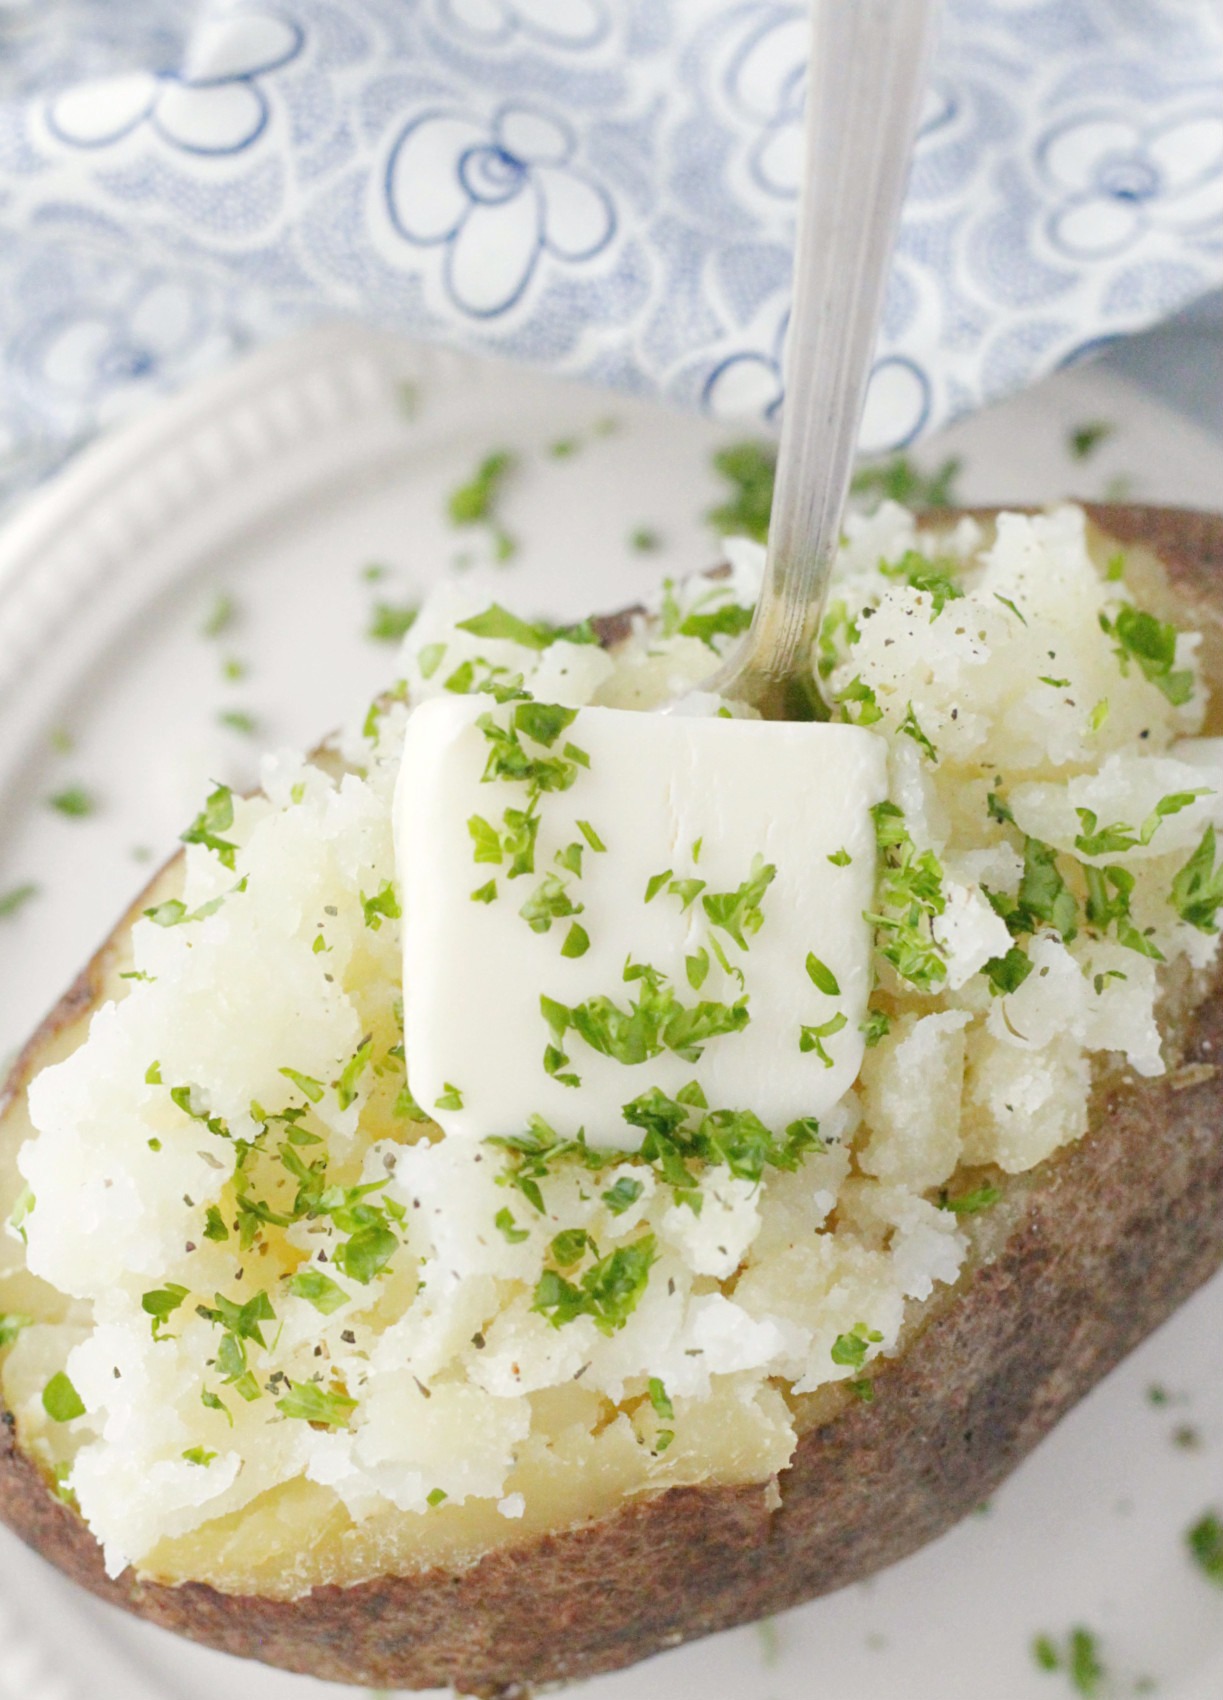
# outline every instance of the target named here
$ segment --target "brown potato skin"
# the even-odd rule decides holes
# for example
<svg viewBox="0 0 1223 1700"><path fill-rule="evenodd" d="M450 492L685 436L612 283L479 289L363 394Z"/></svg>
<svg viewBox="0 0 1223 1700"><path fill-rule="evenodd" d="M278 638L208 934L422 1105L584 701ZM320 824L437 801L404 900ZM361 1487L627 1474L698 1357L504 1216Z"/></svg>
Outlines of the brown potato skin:
<svg viewBox="0 0 1223 1700"><path fill-rule="evenodd" d="M0 1517L43 1556L95 1593L151 1621L219 1649L327 1679L378 1688L454 1686L465 1694L506 1697L525 1686L611 1671L683 1641L788 1607L868 1576L935 1538L990 1493L1076 1401L1223 1263L1223 1005L1218 978L1185 1029L1178 1066L1158 1081L1119 1076L1096 1088L1089 1135L1029 1175L1007 1183L1003 1201L983 1218L981 1256L899 1357L879 1366L874 1403L846 1402L804 1430L793 1465L774 1484L678 1489L627 1505L613 1515L491 1554L467 1569L387 1578L346 1589L321 1588L293 1602L228 1596L202 1585L144 1584L130 1572L109 1582L92 1535L15 1448L12 1418L0 1412ZM1091 509L1101 528L1124 542L1149 544L1161 555L1186 616L1211 628L1206 651L1223 655L1223 517L1153 508ZM97 958L25 1049L9 1089L21 1090L49 1037L83 1012L97 995Z"/></svg>

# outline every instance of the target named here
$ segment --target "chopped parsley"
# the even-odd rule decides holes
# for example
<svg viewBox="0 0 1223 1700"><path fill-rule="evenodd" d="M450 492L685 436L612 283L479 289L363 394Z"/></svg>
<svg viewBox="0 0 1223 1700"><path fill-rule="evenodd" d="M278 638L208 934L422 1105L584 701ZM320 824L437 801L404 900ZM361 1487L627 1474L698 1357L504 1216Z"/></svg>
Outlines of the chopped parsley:
<svg viewBox="0 0 1223 1700"><path fill-rule="evenodd" d="M86 1408L73 1384L65 1372L61 1371L52 1376L44 1387L41 1400L44 1411L55 1423L66 1423L85 1415Z"/></svg>
<svg viewBox="0 0 1223 1700"><path fill-rule="evenodd" d="M1016 991L1028 977L1032 970L1033 965L1027 953L1020 946L1012 946L1004 956L993 958L985 963L982 972L986 973L993 995L1004 995Z"/></svg>
<svg viewBox="0 0 1223 1700"><path fill-rule="evenodd" d="M494 602L487 610L456 623L456 628L481 638L510 641L537 651L545 649L553 642L557 634L555 628L543 623L530 623Z"/></svg>
<svg viewBox="0 0 1223 1700"><path fill-rule="evenodd" d="M188 1288L175 1283L169 1283L163 1288L144 1292L141 1301L142 1310L152 1319L152 1335L155 1340L162 1338L163 1331L171 1315L181 1307L188 1295Z"/></svg>
<svg viewBox="0 0 1223 1700"><path fill-rule="evenodd" d="M68 818L84 818L94 813L97 807L96 799L83 786L73 785L47 797L47 805Z"/></svg>
<svg viewBox="0 0 1223 1700"><path fill-rule="evenodd" d="M463 1107L463 1099L461 1091L450 1082L446 1081L442 1083L444 1088L442 1095L435 1100L435 1108L447 1111L460 1111Z"/></svg>
<svg viewBox="0 0 1223 1700"><path fill-rule="evenodd" d="M360 894L365 926L374 931L380 930L383 919L395 920L401 918L402 912L392 882L387 881L373 897L367 898L362 890Z"/></svg>
<svg viewBox="0 0 1223 1700"><path fill-rule="evenodd" d="M197 1305L196 1312L204 1320L223 1330L221 1343L216 1355L216 1367L226 1381L249 1403L260 1396L259 1387L248 1366L246 1345L248 1341L262 1349L267 1349L261 1324L275 1320L275 1312L266 1291L261 1290L242 1305L216 1292L213 1306Z"/></svg>
<svg viewBox="0 0 1223 1700"><path fill-rule="evenodd" d="M832 1361L838 1365L861 1369L865 1363L870 1345L882 1343L883 1333L868 1327L864 1322L859 1322L849 1331L838 1335L830 1351Z"/></svg>
<svg viewBox="0 0 1223 1700"><path fill-rule="evenodd" d="M1081 830L1075 840L1075 847L1081 854L1094 857L1124 853L1139 845L1146 846L1152 841L1163 820L1189 807L1200 797L1211 794L1209 787L1167 794L1159 800L1136 834L1133 827L1117 822L1100 830L1095 812L1084 808L1076 808Z"/></svg>
<svg viewBox="0 0 1223 1700"><path fill-rule="evenodd" d="M875 949L900 977L920 991L930 992L946 978L946 964L931 929L933 920L945 910L941 865L931 850L918 853L906 825L903 813L896 804L886 800L872 808L880 859L876 911L866 911L865 917L875 929Z"/></svg>
<svg viewBox="0 0 1223 1700"><path fill-rule="evenodd" d="M300 1090L311 1103L320 1103L324 1093L323 1084L317 1079L285 1065L277 1071Z"/></svg>
<svg viewBox="0 0 1223 1700"><path fill-rule="evenodd" d="M561 948L561 956L568 959L576 959L586 954L590 944L589 936L583 927L577 922L572 922L569 928Z"/></svg>
<svg viewBox="0 0 1223 1700"><path fill-rule="evenodd" d="M485 523L492 527L496 558L500 561L508 560L516 551L517 543L500 522L498 509L506 482L517 466L515 457L506 450L491 453L482 460L472 478L452 491L447 502L447 514L452 524L461 528Z"/></svg>
<svg viewBox="0 0 1223 1700"><path fill-rule="evenodd" d="M213 1205L207 1207L203 1232L204 1238L216 1243L222 1243L230 1239L229 1230L217 1206Z"/></svg>
<svg viewBox="0 0 1223 1700"><path fill-rule="evenodd" d="M516 704L509 725L500 725L491 713L480 716L476 723L490 748L482 778L482 782L502 781L526 785L528 792L528 814L542 793L566 791L575 782L578 766L589 765L589 758L577 746L567 742L559 755L535 756L523 746L522 736L545 748L551 748L576 715L575 711L533 701Z"/></svg>
<svg viewBox="0 0 1223 1700"><path fill-rule="evenodd" d="M951 575L950 562L932 560L915 550L907 550L898 562L879 561L879 571L885 578L902 581L914 590L929 595L932 601L931 622L941 613L948 602L964 597L964 591Z"/></svg>
<svg viewBox="0 0 1223 1700"><path fill-rule="evenodd" d="M209 639L218 637L231 628L237 620L238 612L236 603L232 596L225 592L218 592L215 596L210 610L201 627L201 634Z"/></svg>
<svg viewBox="0 0 1223 1700"><path fill-rule="evenodd" d="M1018 938L1037 931L1041 925L1051 926L1068 944L1077 934L1078 903L1059 870L1055 848L1028 836L1024 842L1024 865L1018 893L1015 897L986 890L986 896L997 914L1004 920L1013 937Z"/></svg>
<svg viewBox="0 0 1223 1700"><path fill-rule="evenodd" d="M675 1416L673 1404L661 1379L652 1376L648 1381L647 1391L651 1406L658 1417L664 1421L671 1422Z"/></svg>
<svg viewBox="0 0 1223 1700"><path fill-rule="evenodd" d="M829 863L835 866L845 866L851 864L852 858L846 849L840 848L835 852L828 855L826 859Z"/></svg>
<svg viewBox="0 0 1223 1700"><path fill-rule="evenodd" d="M219 723L229 729L242 735L251 736L256 732L258 723L250 713L239 710L224 710L219 712L217 718Z"/></svg>
<svg viewBox="0 0 1223 1700"><path fill-rule="evenodd" d="M0 1352L12 1345L17 1338L25 1329L33 1324L34 1318L20 1313L0 1313Z"/></svg>
<svg viewBox="0 0 1223 1700"><path fill-rule="evenodd" d="M583 912L584 905L573 901L569 894L566 882L556 874L549 871L518 911L534 933L548 933L554 921L571 917Z"/></svg>
<svg viewBox="0 0 1223 1700"><path fill-rule="evenodd" d="M1173 878L1169 901L1184 922L1205 933L1217 933L1216 914L1223 901L1223 863L1216 864L1216 835L1212 824L1206 828L1198 845L1188 860Z"/></svg>
<svg viewBox="0 0 1223 1700"><path fill-rule="evenodd" d="M640 989L627 1008L602 993L571 1007L541 996L541 1009L552 1037L551 1059L545 1054L545 1069L555 1075L569 1060L561 1050L568 1032L573 1031L595 1051L627 1066L652 1059L668 1049L691 1063L700 1060L705 1044L712 1038L741 1031L750 1023L746 997L731 1003L704 1000L693 1006L683 1005L661 971L629 960L624 970L625 982L638 984Z"/></svg>
<svg viewBox="0 0 1223 1700"><path fill-rule="evenodd" d="M356 1100L358 1084L363 1073L371 1061L372 1051L372 1039L366 1038L342 1070L338 1079L332 1083L337 1093L338 1104L341 1111L346 1110Z"/></svg>
<svg viewBox="0 0 1223 1700"><path fill-rule="evenodd" d="M1026 618L1013 600L995 592L993 598L1010 611L1026 628L1027 622Z"/></svg>
<svg viewBox="0 0 1223 1700"><path fill-rule="evenodd" d="M1060 1647L1047 1635L1038 1636L1032 1643L1033 1658L1040 1669L1049 1672L1064 1670L1075 1692L1089 1700L1100 1692L1105 1673L1100 1657L1097 1637L1086 1628L1076 1627L1070 1633L1064 1646Z"/></svg>
<svg viewBox="0 0 1223 1700"><path fill-rule="evenodd" d="M926 759L934 763L939 759L936 747L922 729L917 719L911 702L908 702L905 718L899 723L898 731L908 736L918 745Z"/></svg>
<svg viewBox="0 0 1223 1700"><path fill-rule="evenodd" d="M1181 706L1191 699L1194 689L1194 675L1190 669L1175 670L1177 631L1173 625L1159 621L1155 616L1124 603L1113 618L1102 612L1099 617L1101 629L1116 640L1115 650L1123 675L1128 675L1131 662L1136 663L1145 678L1161 692L1173 706Z"/></svg>
<svg viewBox="0 0 1223 1700"><path fill-rule="evenodd" d="M216 1458L218 1454L201 1446L197 1446L184 1450L181 1456L186 1462L198 1467L208 1467Z"/></svg>
<svg viewBox="0 0 1223 1700"><path fill-rule="evenodd" d="M1186 1532L1185 1540L1190 1554L1204 1575L1217 1585L1223 1586L1223 1523L1214 1512L1208 1512Z"/></svg>
<svg viewBox="0 0 1223 1700"><path fill-rule="evenodd" d="M483 816L473 815L467 821L467 829L473 844L473 860L477 863L487 863L502 864L503 854L501 837L497 830Z"/></svg>
<svg viewBox="0 0 1223 1700"><path fill-rule="evenodd" d="M719 450L713 457L714 470L733 487L727 499L709 511L706 517L720 535L746 536L764 544L767 539L776 472L776 450L773 445L761 442L747 441Z"/></svg>
<svg viewBox="0 0 1223 1700"><path fill-rule="evenodd" d="M799 1047L801 1052L808 1053L814 1051L826 1068L832 1068L835 1062L825 1049L822 1041L842 1030L847 1024L847 1019L843 1012L839 1012L829 1020L817 1026L801 1025Z"/></svg>
<svg viewBox="0 0 1223 1700"><path fill-rule="evenodd" d="M366 635L372 641L387 643L397 643L410 631L419 614L419 604L395 604L385 601L377 601L372 609Z"/></svg>
<svg viewBox="0 0 1223 1700"><path fill-rule="evenodd" d="M716 652L718 647L714 640L718 637L734 637L746 632L752 623L753 607L732 602L728 602L709 612L691 611L678 626L679 635L697 638Z"/></svg>
<svg viewBox="0 0 1223 1700"><path fill-rule="evenodd" d="M853 495L876 497L879 502L890 500L917 511L958 506L954 487L963 463L956 457L947 458L933 473L924 473L906 455L898 455L885 462L868 465L855 472L851 485Z"/></svg>
<svg viewBox="0 0 1223 1700"><path fill-rule="evenodd" d="M657 551L662 546L662 538L656 530L650 527L643 526L635 529L629 536L629 547L638 553L647 553Z"/></svg>
<svg viewBox="0 0 1223 1700"><path fill-rule="evenodd" d="M1115 425L1101 421L1090 421L1072 429L1067 435L1067 446L1072 457L1079 462L1089 458L1102 443L1115 433Z"/></svg>
<svg viewBox="0 0 1223 1700"><path fill-rule="evenodd" d="M232 828L234 818L233 797L229 787L220 784L207 798L203 808L190 827L180 835L182 843L199 845L215 853L226 868L231 870L235 868L236 844L220 835Z"/></svg>
<svg viewBox="0 0 1223 1700"><path fill-rule="evenodd" d="M498 895L496 880L490 880L483 885L473 890L470 895L472 901L488 904L496 900Z"/></svg>
<svg viewBox="0 0 1223 1700"><path fill-rule="evenodd" d="M741 950L748 949L747 935L757 933L764 921L762 904L765 893L776 876L776 865L766 862L758 853L753 860L748 878L733 892L705 894L701 899L702 908L711 926L725 932Z"/></svg>
<svg viewBox="0 0 1223 1700"><path fill-rule="evenodd" d="M883 711L878 705L875 690L857 676L840 692L836 699L837 706L843 710L845 719L850 723L865 727L878 723L883 717Z"/></svg>
<svg viewBox="0 0 1223 1700"><path fill-rule="evenodd" d="M544 1316L557 1329L581 1316L588 1316L600 1332L610 1336L623 1327L638 1305L648 1285L649 1272L656 1256L656 1241L649 1233L592 1263L575 1282L557 1270L545 1269L536 1286L532 1310ZM584 1234L581 1254L597 1250ZM561 1250L566 1254L575 1247L566 1243ZM554 1239L552 1248L554 1259L558 1240Z"/></svg>
<svg viewBox="0 0 1223 1700"><path fill-rule="evenodd" d="M488 1140L506 1153L506 1169L499 1183L517 1189L540 1216L547 1210L541 1185L555 1169L577 1164L597 1174L616 1166L646 1167L674 1191L676 1200L699 1212L702 1198L696 1183L700 1165L724 1165L736 1178L759 1184L767 1166L793 1172L807 1153L826 1150L815 1118L796 1119L782 1134L774 1134L750 1111L710 1110L698 1084L693 1080L673 1099L654 1087L622 1107L624 1120L644 1134L639 1151L590 1150L583 1136L564 1141L537 1116L525 1134ZM623 1175L601 1196L612 1214L620 1214L639 1198L643 1186L630 1175Z"/></svg>
<svg viewBox="0 0 1223 1700"><path fill-rule="evenodd" d="M167 927L198 922L217 912L225 900L224 896L218 896L206 902L194 911L188 912L186 906L181 900L171 899L143 911L143 915L158 926ZM245 880L235 890L245 889Z"/></svg>
<svg viewBox="0 0 1223 1700"><path fill-rule="evenodd" d="M945 1189L940 1192L938 1201L939 1207L957 1215L967 1215L976 1214L995 1205L1002 1194L997 1187L987 1185L954 1197L949 1196Z"/></svg>
<svg viewBox="0 0 1223 1700"><path fill-rule="evenodd" d="M276 1400L276 1408L286 1417L300 1420L328 1429L345 1429L358 1402L344 1393L327 1390L313 1382L303 1383L289 1380L289 1393Z"/></svg>
<svg viewBox="0 0 1223 1700"><path fill-rule="evenodd" d="M688 981L693 990L700 990L708 974L711 964L709 952L701 946L696 952L685 956L685 970Z"/></svg>
<svg viewBox="0 0 1223 1700"><path fill-rule="evenodd" d="M554 858L557 865L567 872L579 878L583 876L583 859L585 846L575 841L557 851Z"/></svg>
<svg viewBox="0 0 1223 1700"><path fill-rule="evenodd" d="M612 1187L604 1191L601 1195L602 1202L612 1215L618 1216L625 1213L640 1197L644 1189L642 1183L631 1176L623 1175L618 1178Z"/></svg>
<svg viewBox="0 0 1223 1700"><path fill-rule="evenodd" d="M860 1025L860 1030L863 1034L866 1048L874 1048L890 1033L891 1021L889 1015L881 1009L869 1009L865 1019Z"/></svg>
<svg viewBox="0 0 1223 1700"><path fill-rule="evenodd" d="M453 524L461 526L490 522L495 516L495 506L506 479L515 467L515 459L507 450L499 450L485 457L470 480L452 491L447 501L447 512Z"/></svg>
<svg viewBox="0 0 1223 1700"><path fill-rule="evenodd" d="M576 824L587 844L594 853L602 853L606 851L606 845L590 823L579 819Z"/></svg>
<svg viewBox="0 0 1223 1700"><path fill-rule="evenodd" d="M529 1238L529 1231L518 1227L509 1208L505 1207L499 1210L494 1217L494 1225L503 1236L509 1244L521 1243Z"/></svg>
<svg viewBox="0 0 1223 1700"><path fill-rule="evenodd" d="M808 976L817 989L829 996L840 996L839 984L834 974L813 952L808 952L805 965Z"/></svg>
<svg viewBox="0 0 1223 1700"><path fill-rule="evenodd" d="M40 888L32 882L26 882L0 895L0 919L8 918L16 915L32 900L38 895Z"/></svg>
<svg viewBox="0 0 1223 1700"><path fill-rule="evenodd" d="M430 1491L426 1497L426 1502L430 1508L436 1508L446 1501L448 1497L446 1491L440 1488L435 1488Z"/></svg>

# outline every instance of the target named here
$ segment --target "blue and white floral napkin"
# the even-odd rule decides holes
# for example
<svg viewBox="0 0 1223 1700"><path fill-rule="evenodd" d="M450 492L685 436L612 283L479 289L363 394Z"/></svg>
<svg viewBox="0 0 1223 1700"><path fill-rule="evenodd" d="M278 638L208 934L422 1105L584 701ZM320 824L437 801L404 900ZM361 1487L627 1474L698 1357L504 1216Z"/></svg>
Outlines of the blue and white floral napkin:
<svg viewBox="0 0 1223 1700"><path fill-rule="evenodd" d="M255 339L327 314L359 314L416 333L725 416L767 422L777 414L796 195L806 30L803 5L779 0L232 0L0 0L0 487L31 481L107 420ZM1223 279L1223 22L1214 0L948 0L868 406L864 447L895 447L1169 312Z"/></svg>

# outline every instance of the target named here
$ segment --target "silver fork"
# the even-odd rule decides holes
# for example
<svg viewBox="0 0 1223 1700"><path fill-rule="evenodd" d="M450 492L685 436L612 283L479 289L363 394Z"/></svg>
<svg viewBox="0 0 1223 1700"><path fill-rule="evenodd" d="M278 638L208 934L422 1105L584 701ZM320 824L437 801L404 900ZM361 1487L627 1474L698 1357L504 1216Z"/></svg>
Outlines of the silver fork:
<svg viewBox="0 0 1223 1700"><path fill-rule="evenodd" d="M768 719L827 718L811 660L834 560L936 23L940 0L812 0L812 40L805 124L805 173L799 213L793 296L785 368L785 400L764 579L752 626L738 650L702 688L749 703Z"/></svg>

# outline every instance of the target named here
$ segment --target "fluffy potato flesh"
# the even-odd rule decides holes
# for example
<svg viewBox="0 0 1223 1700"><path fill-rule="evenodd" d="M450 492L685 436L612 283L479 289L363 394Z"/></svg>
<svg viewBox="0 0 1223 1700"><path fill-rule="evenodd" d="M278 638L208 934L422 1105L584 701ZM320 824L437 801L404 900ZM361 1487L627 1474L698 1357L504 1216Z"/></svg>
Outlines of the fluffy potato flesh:
<svg viewBox="0 0 1223 1700"><path fill-rule="evenodd" d="M1219 1251L1200 1207L1212 1197L1215 1105L1201 1015L1189 1017L1203 990L1188 972L1174 985L1166 1022L1173 1073L1147 1084L1114 1074L1096 1079L1088 1140L1066 1147L1080 1133L1056 1074L1082 1057L1046 1058L1045 1081L1026 1069L1027 1110L1017 1128L1001 1127L998 1105L1014 1100L1016 1083L970 1055L972 1035L954 1013L922 1017L893 999L897 1043L869 1064L861 1087L870 1131L858 1149L863 1185L843 1192L842 1209L870 1212L870 1182L963 1193L1061 1152L1043 1168L1001 1185L1000 1203L959 1223L967 1246L958 1272L904 1312L869 1408L829 1381L808 1394L783 1384L743 1423L733 1385L704 1402L662 1480L627 1416L577 1386L550 1394L505 1494L522 1493L522 1515L508 1518L489 1500L353 1517L331 1490L300 1480L280 1484L238 1511L159 1544L139 1565L143 1577L211 1586L167 1588L128 1576L103 1583L92 1542L68 1507L49 1503L45 1477L61 1464L54 1425L31 1424L0 1474L0 1504L17 1527L93 1586L209 1641L354 1681L404 1684L456 1680L473 1686L607 1668L650 1649L852 1579L925 1539L979 1497L1100 1372L1214 1266ZM1109 1294L1125 1249L1105 1247L1133 1218L1139 1185L1185 1230L1156 1273L1145 1263L1123 1319ZM649 1547L661 1538L706 1542L713 1557L704 1594L643 1598ZM822 1278L806 1246L791 1246L742 1277L774 1311ZM109 951L53 1036L26 1059L26 1072L79 1044L86 1010L114 993L123 964ZM19 1248L4 1267L0 1307L72 1329L88 1322L22 1270ZM617 1604L569 1639L554 1633L575 1581L596 1563L610 1580ZM1062 1361L1032 1343L1025 1317L1084 1304L1095 1325ZM1158 1180L1128 1150L1112 1150L1136 1117L1156 1118L1168 1142ZM19 1193L11 1157L30 1132L19 1090L4 1117L0 1185ZM898 1141L906 1075L917 1069L936 1109ZM56 1364L31 1352L25 1400L10 1355L5 1397L26 1409ZM1219 540L1213 532L1180 562L1182 596ZM1208 666L1218 625L1206 602L1179 613L1184 624L1206 625ZM462 1589L465 1628L433 1596ZM1198 1199L1180 1189L1190 1152L1198 1156ZM339 1602L302 1593L336 1581L350 1586ZM965 1433L963 1413L975 1400L988 1421ZM1155 574L1143 600L1169 612ZM331 1645L321 1660L296 1642ZM794 1427L802 1438L788 1472ZM172 871L154 900L174 891Z"/></svg>

